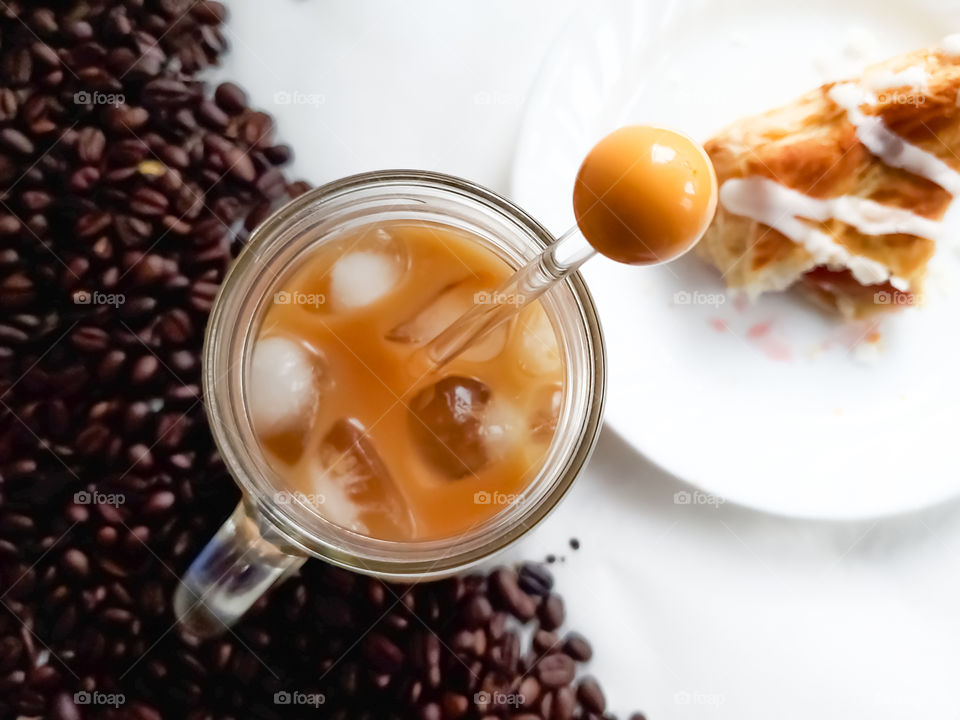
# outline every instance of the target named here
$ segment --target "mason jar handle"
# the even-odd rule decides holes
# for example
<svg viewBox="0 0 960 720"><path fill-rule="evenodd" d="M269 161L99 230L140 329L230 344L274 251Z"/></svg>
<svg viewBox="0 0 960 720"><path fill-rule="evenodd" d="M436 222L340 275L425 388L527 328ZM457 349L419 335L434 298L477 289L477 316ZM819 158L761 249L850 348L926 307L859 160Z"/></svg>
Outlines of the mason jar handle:
<svg viewBox="0 0 960 720"><path fill-rule="evenodd" d="M218 635L231 626L279 579L297 570L306 560L305 556L283 549L263 535L256 511L242 501L193 562L181 580L173 599L173 609L180 625L190 633L202 638Z"/></svg>

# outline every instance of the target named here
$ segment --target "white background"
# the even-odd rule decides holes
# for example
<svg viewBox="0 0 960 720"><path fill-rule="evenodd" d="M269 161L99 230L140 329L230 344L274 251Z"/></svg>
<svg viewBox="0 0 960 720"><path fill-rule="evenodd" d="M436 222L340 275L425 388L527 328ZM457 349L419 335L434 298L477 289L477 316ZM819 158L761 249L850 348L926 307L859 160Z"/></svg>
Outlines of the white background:
<svg viewBox="0 0 960 720"><path fill-rule="evenodd" d="M654 469L611 432L605 430L592 463L562 507L511 555L539 559L552 552L567 559L555 567L560 590L567 600L568 624L592 639L596 654L590 670L600 678L613 711L643 710L651 718L794 719L960 719L960 507L955 503L908 516L849 524L810 522L765 515L728 505L676 504L675 492L694 490ZM523 105L544 56L574 3L539 0L464 2L312 0L232 0L227 35L233 45L223 73L251 90L253 103L279 117L279 134L298 151L294 173L317 184L360 171L397 167L425 168L465 176L505 193ZM579 537L583 549L573 553L566 542Z"/></svg>

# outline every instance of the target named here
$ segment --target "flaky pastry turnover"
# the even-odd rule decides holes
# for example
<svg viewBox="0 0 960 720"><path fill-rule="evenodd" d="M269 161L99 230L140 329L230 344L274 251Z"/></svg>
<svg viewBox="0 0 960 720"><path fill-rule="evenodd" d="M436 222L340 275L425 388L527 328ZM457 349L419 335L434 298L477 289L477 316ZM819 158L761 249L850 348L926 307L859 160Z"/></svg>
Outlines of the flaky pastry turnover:
<svg viewBox="0 0 960 720"><path fill-rule="evenodd" d="M922 291L927 265L936 248L941 219L960 186L960 37L952 36L939 47L899 56L871 67L857 80L829 83L776 110L742 120L724 130L704 145L715 166L720 186L720 199L715 219L697 250L721 271L728 286L744 290L751 296L798 286L826 306L851 318L912 304Z"/></svg>

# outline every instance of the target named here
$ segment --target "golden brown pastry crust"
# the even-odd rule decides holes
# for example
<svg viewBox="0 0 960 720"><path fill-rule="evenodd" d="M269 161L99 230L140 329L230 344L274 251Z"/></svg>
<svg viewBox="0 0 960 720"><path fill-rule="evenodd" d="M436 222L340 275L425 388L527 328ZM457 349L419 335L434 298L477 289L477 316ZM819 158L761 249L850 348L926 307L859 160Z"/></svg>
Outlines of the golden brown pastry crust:
<svg viewBox="0 0 960 720"><path fill-rule="evenodd" d="M861 144L845 110L830 99L829 92L838 83L829 83L778 109L736 122L704 145L715 166L720 184L732 178L761 176L818 199L852 195L904 209L931 220L940 220L952 200L950 193L924 177L887 165ZM860 108L865 114L879 116L891 131L937 157L955 170L960 170L960 112L960 59L933 48L895 57L868 69L863 76L894 73L917 67L925 69L929 88L924 92L905 86L875 93L878 103ZM715 220L698 247L698 252L719 268L729 286L745 288L752 292L783 289L802 279L816 265L806 249L767 226L729 212L720 203ZM815 224L850 252L884 263L896 276L907 279L914 294L921 288L926 266L936 247L932 239L910 235L865 235L837 219ZM872 301L872 295L839 289L825 290L822 283L806 283L824 303L858 316L883 308Z"/></svg>

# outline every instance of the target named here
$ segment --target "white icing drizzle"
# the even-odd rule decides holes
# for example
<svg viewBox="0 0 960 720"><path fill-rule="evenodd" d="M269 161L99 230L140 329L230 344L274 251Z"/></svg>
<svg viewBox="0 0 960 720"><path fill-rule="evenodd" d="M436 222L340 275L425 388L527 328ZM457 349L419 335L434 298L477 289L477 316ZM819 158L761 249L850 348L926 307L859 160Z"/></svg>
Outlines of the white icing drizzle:
<svg viewBox="0 0 960 720"><path fill-rule="evenodd" d="M872 91L879 92L893 89L908 88L912 91L927 93L929 89L929 77L925 69L919 65L915 65L898 72L886 71L875 71L866 75L862 81L862 85Z"/></svg>
<svg viewBox="0 0 960 720"><path fill-rule="evenodd" d="M950 56L960 56L960 34L952 34L943 39L940 46L944 53Z"/></svg>
<svg viewBox="0 0 960 720"><path fill-rule="evenodd" d="M861 285L872 285L889 282L900 291L909 291L909 280L894 275L883 263L850 252L826 233L804 221L840 220L867 235L908 234L937 240L942 230L941 224L903 209L852 196L818 199L792 189L765 177L732 178L724 182L719 191L719 202L728 212L745 217L772 228L806 249L816 265L848 269ZM859 84L850 82L836 84L829 92L830 98L845 111L861 143L873 154L889 166L899 168L928 179L955 196L960 194L960 174L935 155L909 142L886 127L881 117L866 115L860 107L877 103L875 93L904 88L921 93L929 92L929 76L922 66L916 65L897 72L879 71L867 74ZM947 56L960 57L960 33L945 37L939 46ZM960 92L956 103L960 107Z"/></svg>
<svg viewBox="0 0 960 720"><path fill-rule="evenodd" d="M727 211L769 226L805 248L816 264L836 268L848 268L858 282L864 285L873 285L888 281L899 290L909 290L908 280L893 275L883 263L851 253L826 233L806 223L803 219L823 221L833 218L848 224L867 236L902 233L927 237L939 235L940 224L902 209L883 205L867 199L848 196L825 199L813 198L767 178L750 177L726 180L720 189L719 200Z"/></svg>
<svg viewBox="0 0 960 720"><path fill-rule="evenodd" d="M854 83L844 83L833 86L828 95L835 103L846 111L849 120L855 127L858 138L868 150L888 165L903 169L926 178L954 195L960 194L960 174L934 155L907 141L887 128L880 117L866 115L859 109L862 105L875 103L877 98Z"/></svg>

